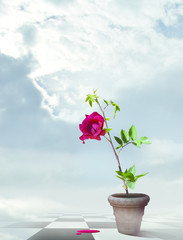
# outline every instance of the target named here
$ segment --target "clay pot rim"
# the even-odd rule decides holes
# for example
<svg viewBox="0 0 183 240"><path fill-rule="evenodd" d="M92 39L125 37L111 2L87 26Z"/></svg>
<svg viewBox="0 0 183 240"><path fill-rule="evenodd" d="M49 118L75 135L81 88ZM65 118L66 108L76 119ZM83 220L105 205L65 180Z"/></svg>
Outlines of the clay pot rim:
<svg viewBox="0 0 183 240"><path fill-rule="evenodd" d="M150 199L150 197L148 195L140 193L130 193L128 197L127 198L126 193L117 193L110 195L108 198L108 200L111 206L117 206L117 205L122 207L126 206L130 207L134 206L135 207L143 205L146 206L148 203Z"/></svg>
<svg viewBox="0 0 183 240"><path fill-rule="evenodd" d="M139 198L146 197L144 198L148 197L149 197L149 196L143 193L129 193L127 197L126 193L115 193L110 195L113 196L111 197L122 199L120 198L126 199L130 199Z"/></svg>

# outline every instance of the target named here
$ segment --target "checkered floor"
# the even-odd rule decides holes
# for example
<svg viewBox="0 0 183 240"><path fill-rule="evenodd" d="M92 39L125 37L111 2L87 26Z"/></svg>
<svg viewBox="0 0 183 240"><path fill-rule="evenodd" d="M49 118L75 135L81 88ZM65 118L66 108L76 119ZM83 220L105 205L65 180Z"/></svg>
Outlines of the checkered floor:
<svg viewBox="0 0 183 240"><path fill-rule="evenodd" d="M148 240L146 239L155 240L183 240L183 218L173 217L148 216L144 216L143 221L141 227L141 231L138 236L134 236L124 235L117 232L115 220L113 215L87 214L68 214L50 214L46 216L30 218L28 219L0 219L0 240L132 240L130 239L139 240ZM82 233L82 235L76 235L77 231L83 229L98 230L101 232L95 233Z"/></svg>

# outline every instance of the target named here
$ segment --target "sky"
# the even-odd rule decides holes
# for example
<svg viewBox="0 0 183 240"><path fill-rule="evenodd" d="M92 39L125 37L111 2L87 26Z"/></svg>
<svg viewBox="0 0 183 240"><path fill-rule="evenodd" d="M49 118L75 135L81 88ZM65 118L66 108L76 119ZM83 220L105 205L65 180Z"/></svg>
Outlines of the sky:
<svg viewBox="0 0 183 240"><path fill-rule="evenodd" d="M119 105L121 109L113 120L113 108L109 106L106 110L106 115L110 118L109 125L112 137L119 135L121 129L128 130L133 123L137 127L138 137L147 136L151 140L151 145L143 145L141 149L130 145L120 152L120 161L123 169L136 165L137 173L150 172L147 176L137 181L135 189L130 191L148 194L151 199L146 209L147 214L160 214L183 215L183 195L182 191L183 181L182 171L183 167L182 113L183 91L183 4L181 0L140 0L136 1L128 0L86 0L41 0L37 1L9 0L0 0L0 167L0 216L16 216L41 215L49 213L76 212L87 212L112 213L112 209L107 200L109 195L118 192L124 192L121 181L115 176L118 166L110 145L103 137L101 141L87 139L85 145L78 139L82 134L79 129L79 125L87 115L95 111L101 114L99 109L95 104L92 109L85 101L86 95L96 89L102 103L104 99L113 101Z"/></svg>

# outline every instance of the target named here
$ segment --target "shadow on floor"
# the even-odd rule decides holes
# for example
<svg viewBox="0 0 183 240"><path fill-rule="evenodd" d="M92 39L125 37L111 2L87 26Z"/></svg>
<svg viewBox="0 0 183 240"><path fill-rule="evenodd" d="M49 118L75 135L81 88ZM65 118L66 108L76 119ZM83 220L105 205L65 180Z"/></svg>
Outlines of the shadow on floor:
<svg viewBox="0 0 183 240"><path fill-rule="evenodd" d="M137 235L136 235L137 237L152 238L159 238L163 240L172 240L174 239L179 240L183 240L183 229L176 228L174 229L156 229L153 231L139 231L141 232Z"/></svg>

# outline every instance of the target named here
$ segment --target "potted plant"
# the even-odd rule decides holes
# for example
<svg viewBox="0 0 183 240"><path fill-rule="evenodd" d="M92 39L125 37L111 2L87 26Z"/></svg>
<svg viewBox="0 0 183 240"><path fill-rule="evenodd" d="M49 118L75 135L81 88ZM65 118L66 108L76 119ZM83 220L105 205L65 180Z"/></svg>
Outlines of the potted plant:
<svg viewBox="0 0 183 240"><path fill-rule="evenodd" d="M118 146L114 147L110 132L113 129L108 127L109 118L105 116L105 111L108 106L111 105L114 107L114 119L117 111L120 111L120 108L117 104L110 100L109 103L107 100L103 99L105 105L106 106L102 107L99 101L99 97L96 93L97 89L91 94L87 94L85 102L89 102L89 104L92 108L94 102L98 105L102 115L97 112L93 112L92 114L86 116L82 123L78 126L83 134L80 138L84 144L86 139L92 139L101 140L102 135L109 142L112 148L116 158L118 165L119 170L115 172L118 174L116 176L123 182L123 186L126 193L116 193L109 196L108 200L110 204L113 208L113 211L116 221L117 228L119 233L135 235L140 231L140 228L145 206L147 205L150 199L148 195L140 193L129 193L128 189L134 189L136 181L140 178L144 176L149 173L144 173L136 176L136 169L135 165L132 166L124 171L122 171L121 165L119 159L119 154L123 148L131 144L139 148L140 148L142 144L150 144L149 140L145 135L137 139L137 131L134 125L131 126L127 133L123 128L120 132L120 137L114 136L115 141Z"/></svg>

